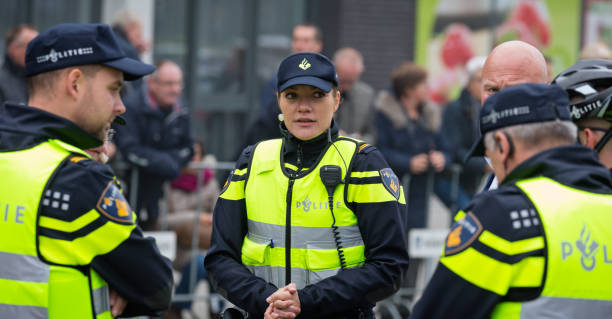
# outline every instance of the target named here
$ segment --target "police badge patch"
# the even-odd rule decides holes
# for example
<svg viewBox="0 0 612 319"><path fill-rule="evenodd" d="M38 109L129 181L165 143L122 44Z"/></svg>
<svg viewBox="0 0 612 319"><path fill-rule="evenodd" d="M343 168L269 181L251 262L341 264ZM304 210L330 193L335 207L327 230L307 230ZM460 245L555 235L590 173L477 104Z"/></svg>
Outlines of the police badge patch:
<svg viewBox="0 0 612 319"><path fill-rule="evenodd" d="M400 186L399 181L397 177L391 168L384 168L379 171L382 181L383 184L388 191L397 199L399 199L400 193Z"/></svg>
<svg viewBox="0 0 612 319"><path fill-rule="evenodd" d="M111 181L103 192L97 203L96 207L99 212L111 220L121 224L134 224L133 216L133 212L120 190L116 185L114 181Z"/></svg>
<svg viewBox="0 0 612 319"><path fill-rule="evenodd" d="M454 223L446 240L444 251L445 256L453 255L462 251L470 245L480 234L482 232L483 228L479 220L469 211L465 216Z"/></svg>

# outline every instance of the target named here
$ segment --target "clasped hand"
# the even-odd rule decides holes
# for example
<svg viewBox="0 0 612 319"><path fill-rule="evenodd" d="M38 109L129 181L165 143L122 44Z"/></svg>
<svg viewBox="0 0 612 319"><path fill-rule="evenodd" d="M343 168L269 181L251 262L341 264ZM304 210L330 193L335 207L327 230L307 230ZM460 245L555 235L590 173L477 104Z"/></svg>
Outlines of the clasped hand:
<svg viewBox="0 0 612 319"><path fill-rule="evenodd" d="M269 304L264 315L264 319L292 319L297 317L301 313L300 302L296 285L293 283L292 283L278 290L267 298L266 300Z"/></svg>

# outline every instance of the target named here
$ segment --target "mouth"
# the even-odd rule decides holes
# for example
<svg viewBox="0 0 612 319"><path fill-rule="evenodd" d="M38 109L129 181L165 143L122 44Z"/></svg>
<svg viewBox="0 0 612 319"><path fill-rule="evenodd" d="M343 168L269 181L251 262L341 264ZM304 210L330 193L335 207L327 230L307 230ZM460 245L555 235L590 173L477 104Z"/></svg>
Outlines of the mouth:
<svg viewBox="0 0 612 319"><path fill-rule="evenodd" d="M299 126L307 127L312 125L316 123L316 121L311 119L304 118L300 118L300 119L295 120L295 123Z"/></svg>

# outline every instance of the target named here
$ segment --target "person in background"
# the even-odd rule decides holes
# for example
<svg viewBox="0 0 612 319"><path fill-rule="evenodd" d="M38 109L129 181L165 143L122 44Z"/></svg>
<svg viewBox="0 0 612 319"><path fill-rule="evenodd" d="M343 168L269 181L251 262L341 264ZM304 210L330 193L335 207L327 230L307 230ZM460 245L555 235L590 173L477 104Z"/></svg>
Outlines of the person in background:
<svg viewBox="0 0 612 319"><path fill-rule="evenodd" d="M490 169L483 158L472 158L465 163L464 160L474 141L478 139L479 135L478 119L481 106L480 100L482 84L482 68L486 58L481 56L472 58L468 61L466 68L468 72L468 80L467 84L463 89L459 98L447 105L444 109L442 125L440 132L448 142L451 156L453 162L461 165L462 170L459 176L459 186L465 195L471 199L478 190L484 175Z"/></svg>
<svg viewBox="0 0 612 319"><path fill-rule="evenodd" d="M324 55L313 53L296 53L285 58L278 69L277 97L283 116L281 127L283 138L264 141L245 149L230 174L214 209L211 247L205 259L206 270L216 290L234 304L248 312L253 318L311 318L375 318L372 308L377 301L389 296L399 288L402 274L408 265L405 235L401 220L405 206L403 191L397 178L375 147L357 140L340 136L333 115L341 101L334 64Z"/></svg>
<svg viewBox="0 0 612 319"><path fill-rule="evenodd" d="M523 41L514 40L502 43L495 47L488 56L483 67L481 101L483 105L487 98L504 88L514 85L526 83L548 83L548 72L545 59L542 53L535 47ZM483 190L496 189L498 182L492 172L486 182Z"/></svg>
<svg viewBox="0 0 612 319"><path fill-rule="evenodd" d="M138 176L138 181L136 185L130 185L129 192L137 192L137 198L135 210L139 218L139 222L145 230L156 229L159 213L159 200L164 197L163 184L177 178L193 156L193 139L191 129L191 120L187 109L181 104L180 99L183 86L183 78L181 69L177 64L169 60L163 60L156 63L157 69L147 80L147 89L138 95L132 95L125 100L126 109L125 118L129 125L122 126L118 125L113 127L116 131L116 144L124 159L130 164L131 168L127 176L131 176L131 170L137 170Z"/></svg>
<svg viewBox="0 0 612 319"><path fill-rule="evenodd" d="M359 79L365 68L362 55L355 48L345 47L335 52L333 60L338 73L339 87L342 99L339 110L335 114L335 120L337 121L341 131L345 135L364 140L369 143L374 143L374 124L373 117L374 111L373 104L375 92L373 88Z"/></svg>
<svg viewBox="0 0 612 319"><path fill-rule="evenodd" d="M5 53L4 62L0 71L0 105L7 101L25 104L28 100L28 91L27 82L25 74L25 63L26 49L29 42L39 34L34 27L26 24L21 24L12 28L6 33L5 42Z"/></svg>
<svg viewBox="0 0 612 319"><path fill-rule="evenodd" d="M408 229L426 227L428 198L427 189L431 189L449 208L453 202L450 196L450 183L445 172L451 162L448 144L442 135L438 134L433 128L432 113L428 112L427 98L428 94L427 85L427 71L422 67L410 62L404 62L392 72L392 91L381 91L375 101L376 113L377 145L389 163L392 169L400 176L410 175L407 202L408 208L407 225ZM459 194L459 208L467 201L465 195Z"/></svg>
<svg viewBox="0 0 612 319"><path fill-rule="evenodd" d="M578 138L580 143L596 151L601 162L612 171L612 61L600 59L587 59L578 62L558 75L553 82L566 90L570 98L570 108L572 119L578 127Z"/></svg>
<svg viewBox="0 0 612 319"><path fill-rule="evenodd" d="M458 213L447 237L441 259L422 297L415 306L411 318L602 318L609 317L612 306L612 274L605 246L612 241L612 232L609 226L612 222L612 181L608 169L601 165L593 151L576 143L577 129L571 120L567 92L555 85L529 83L507 87L486 100L480 114L480 128L482 135L472 149L472 156L489 156L495 174L500 181L499 189L478 194L468 206Z"/></svg>
<svg viewBox="0 0 612 319"><path fill-rule="evenodd" d="M143 24L141 19L128 9L125 9L118 12L112 25L113 30L117 36L118 43L127 56L136 60L141 60L141 55L149 49L150 44L143 36ZM140 79L127 84L123 89L121 93L122 99L126 100L131 95L141 95L145 85L142 79Z"/></svg>

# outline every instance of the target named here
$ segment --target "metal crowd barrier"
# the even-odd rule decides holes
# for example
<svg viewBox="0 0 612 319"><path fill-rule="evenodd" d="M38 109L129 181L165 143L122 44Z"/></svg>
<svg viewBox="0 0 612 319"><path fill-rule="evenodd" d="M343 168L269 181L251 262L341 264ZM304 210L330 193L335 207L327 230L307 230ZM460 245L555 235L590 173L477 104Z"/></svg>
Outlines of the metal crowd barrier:
<svg viewBox="0 0 612 319"><path fill-rule="evenodd" d="M175 294L171 302L193 301L199 300L194 291L197 283L197 262L199 250L199 215L204 204L198 200L193 222L194 227L192 235L191 250L191 264L189 276L189 294ZM402 287L396 294L378 303L377 308L378 313L384 311L387 318L402 319L400 306L404 306L411 310L414 297L423 292L411 287ZM234 168L235 162L224 162L202 163L190 163L189 168L198 170L197 183L197 192L203 187L202 183L204 170L208 168L213 169L216 173L220 171L229 171ZM424 270L425 282L428 282L436 266L441 251L441 247L437 254L419 252L415 253L410 252L411 259L417 258L424 260ZM457 211L457 199L459 187L459 176L462 169L460 165L454 164L450 167L451 175L451 196L453 204L450 208L452 214ZM130 178L130 204L135 207L138 188L138 169L133 169ZM448 230L438 229L420 229L415 231L435 239L439 237L441 232L445 233ZM163 205L160 209L160 219L162 231L168 229L167 219L168 215L168 205ZM434 174L430 172L426 188L426 197L430 199L433 194ZM409 191L410 174L402 178L406 199ZM426 216L429 215L429 199L426 208ZM410 231L406 236L410 240ZM430 247L426 249L438 249Z"/></svg>

